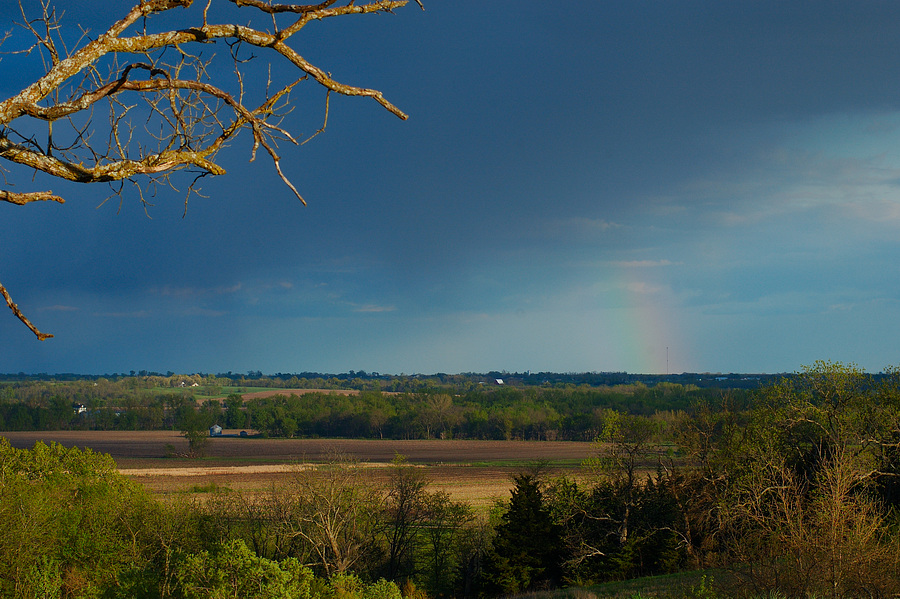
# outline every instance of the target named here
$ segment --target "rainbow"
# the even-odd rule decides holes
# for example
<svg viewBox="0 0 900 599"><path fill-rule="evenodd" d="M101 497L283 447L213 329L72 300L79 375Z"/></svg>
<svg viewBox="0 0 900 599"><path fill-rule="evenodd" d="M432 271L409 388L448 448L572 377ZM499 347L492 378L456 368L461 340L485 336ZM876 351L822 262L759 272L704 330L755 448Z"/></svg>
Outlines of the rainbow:
<svg viewBox="0 0 900 599"><path fill-rule="evenodd" d="M604 285L606 291L605 308L601 310L599 328L603 335L598 341L598 353L608 362L616 365L615 369L644 373L670 373L683 371L689 351L681 330L679 310L668 286L652 282L653 277L648 277L648 267L664 265L669 263L627 262L615 264L615 273L608 286Z"/></svg>

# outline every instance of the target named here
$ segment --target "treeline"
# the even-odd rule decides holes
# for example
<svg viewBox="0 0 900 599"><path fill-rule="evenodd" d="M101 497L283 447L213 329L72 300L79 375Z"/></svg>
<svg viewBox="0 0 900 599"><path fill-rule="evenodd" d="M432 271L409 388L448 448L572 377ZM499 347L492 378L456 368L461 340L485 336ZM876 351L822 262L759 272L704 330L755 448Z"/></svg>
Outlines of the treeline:
<svg viewBox="0 0 900 599"><path fill-rule="evenodd" d="M661 382L652 388L640 384L601 388L586 387L563 389L532 387L519 388L507 387L481 388L458 395L451 395L440 390L411 394L387 394L364 392L354 396L336 396L323 393L274 397L249 400L240 407L235 396L225 401L224 420L230 428L252 428L266 435L284 437L347 437L413 439L450 438L496 440L593 440L600 432L606 410L614 410L636 415L673 418L675 413L689 409L692 405L719 401L721 391ZM736 390L729 393L734 400L743 404L749 401L749 392Z"/></svg>
<svg viewBox="0 0 900 599"><path fill-rule="evenodd" d="M245 374L229 372L216 374L208 373L178 374L172 372L162 373L143 370L126 374L87 375L67 374L0 374L0 386L39 386L43 384L58 386L87 383L120 384L127 388L162 388L200 386L208 388L245 387L243 388L378 390L388 392L414 392L432 388L441 388L453 393L462 393L477 386L501 384L519 387L573 387L586 386L597 387L638 384L650 386L665 382L709 388L730 389L755 389L793 375L787 374L715 374L707 373L647 374L620 372L590 372L576 373L491 371L486 373L447 373L400 375L361 371L350 371L338 374L329 374L312 372L264 374L260 371L251 371Z"/></svg>
<svg viewBox="0 0 900 599"><path fill-rule="evenodd" d="M609 387L543 387L479 386L453 395L445 388L430 388L414 393L387 393L367 391L346 395L319 392L245 400L234 392L223 400L198 397L192 389L164 392L136 389L115 392L112 385L70 383L53 387L34 385L13 392L8 387L0 401L0 430L149 430L203 428L218 424L222 427L253 430L270 437L325 437L415 439L440 438L550 440L593 440L600 432L604 412L611 409L629 414L670 418L694 405L719 401L725 392L735 402L746 405L752 393L744 390L724 391L663 382L651 387L639 383Z"/></svg>

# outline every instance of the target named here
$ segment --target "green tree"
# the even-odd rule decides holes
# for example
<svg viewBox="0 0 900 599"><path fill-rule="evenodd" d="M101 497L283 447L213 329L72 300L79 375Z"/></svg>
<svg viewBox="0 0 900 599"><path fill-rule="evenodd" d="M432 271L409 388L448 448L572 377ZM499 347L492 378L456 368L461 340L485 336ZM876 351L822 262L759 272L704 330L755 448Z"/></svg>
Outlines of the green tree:
<svg viewBox="0 0 900 599"><path fill-rule="evenodd" d="M890 532L888 513L876 495L881 451L897 429L898 417L896 398L875 379L854 366L828 362L818 362L802 372L764 390L738 443L725 447L729 459L720 460L729 483L720 490L723 543L736 563L735 573L762 591L778 590L792 596L816 595L833 597L886 596L900 592L900 578L895 569L900 560L900 548Z"/></svg>
<svg viewBox="0 0 900 599"><path fill-rule="evenodd" d="M141 547L128 532L148 502L145 491L118 473L115 463L108 455L51 444L38 443L30 450L13 449L6 439L0 439L0 520L3 524L3 533L0 537L0 595L7 597L97 597L107 589L117 588L124 594L140 594L133 586L149 564Z"/></svg>
<svg viewBox="0 0 900 599"><path fill-rule="evenodd" d="M241 598L268 599L310 599L313 574L309 569L304 567L295 559L289 558L279 562L259 557L239 539L226 542L211 552L204 551L186 556L177 566L176 575L180 588L186 599L218 599Z"/></svg>
<svg viewBox="0 0 900 599"><path fill-rule="evenodd" d="M346 573L339 573L329 578L328 587L322 595L331 599L401 599L402 595L399 589L394 583L381 579L369 584L364 583L357 575Z"/></svg>
<svg viewBox="0 0 900 599"><path fill-rule="evenodd" d="M628 542L631 526L632 513L636 508L642 489L640 469L655 466L659 456L653 443L659 433L659 424L649 418L621 413L614 410L606 410L602 432L596 442L597 454L594 458L587 460L586 464L604 484L609 485L621 499L616 515L610 514L618 523L619 544L623 546Z"/></svg>
<svg viewBox="0 0 900 599"><path fill-rule="evenodd" d="M229 428L246 428L246 414L243 409L243 399L241 395L235 393L228 396L224 402L225 408L225 425Z"/></svg>
<svg viewBox="0 0 900 599"><path fill-rule="evenodd" d="M515 485L506 511L503 515L501 524L497 528L492 547L486 559L485 574L488 589L501 594L515 594L554 586L559 582L561 574L561 530L552 517L549 507L545 504L540 481L536 475L524 473L514 476Z"/></svg>
<svg viewBox="0 0 900 599"><path fill-rule="evenodd" d="M181 412L180 419L180 426L182 435L188 442L188 457L195 458L200 458L204 456L207 447L210 441L209 432L209 428L214 423L210 414L206 412L199 411L187 404Z"/></svg>
<svg viewBox="0 0 900 599"><path fill-rule="evenodd" d="M428 495L425 499L426 503L427 521L425 527L425 540L426 546L424 563L428 582L428 589L432 595L446 596L451 594L463 557L462 549L463 537L475 519L472 508L466 503L452 501L448 493L439 491Z"/></svg>

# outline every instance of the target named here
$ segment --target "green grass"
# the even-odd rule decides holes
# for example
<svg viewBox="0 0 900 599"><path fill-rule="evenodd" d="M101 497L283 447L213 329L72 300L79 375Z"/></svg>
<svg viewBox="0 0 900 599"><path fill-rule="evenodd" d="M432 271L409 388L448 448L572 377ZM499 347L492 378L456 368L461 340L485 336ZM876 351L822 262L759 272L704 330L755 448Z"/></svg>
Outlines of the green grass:
<svg viewBox="0 0 900 599"><path fill-rule="evenodd" d="M200 493L229 492L233 490L227 486L222 486L214 482L210 482L210 483L198 485L194 485L183 492L195 494Z"/></svg>
<svg viewBox="0 0 900 599"><path fill-rule="evenodd" d="M524 595L518 599L647 599L651 598L662 599L726 599L727 596L716 591L714 584L717 575L724 576L723 573L712 571L697 571L647 577L584 587L573 587Z"/></svg>

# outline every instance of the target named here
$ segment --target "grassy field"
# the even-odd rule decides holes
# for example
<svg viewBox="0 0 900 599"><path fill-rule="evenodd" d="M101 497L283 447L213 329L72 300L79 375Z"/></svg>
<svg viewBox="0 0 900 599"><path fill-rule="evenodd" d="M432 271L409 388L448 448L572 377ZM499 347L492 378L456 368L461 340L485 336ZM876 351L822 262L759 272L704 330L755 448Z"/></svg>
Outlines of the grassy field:
<svg viewBox="0 0 900 599"><path fill-rule="evenodd" d="M187 441L176 431L53 431L49 432L0 432L14 447L29 448L37 441L51 441L110 454L114 458L122 473L159 495L180 493L201 494L217 489L229 489L250 492L264 491L288 479L294 469L331 460L337 454L357 460L374 482L384 481L390 461L398 454L406 457L409 463L425 469L430 482L430 489L446 491L456 500L466 501L475 508L487 508L498 498L507 498L514 474L540 461L550 474L579 475L580 463L595 452L592 443L556 442L426 440L274 439L227 437L211 438L204 458L194 460L166 457L169 447L180 453L187 450Z"/></svg>
<svg viewBox="0 0 900 599"><path fill-rule="evenodd" d="M350 396L359 394L360 390L350 389L322 389L300 388L242 387L229 386L221 387L209 387L201 385L197 387L155 387L150 390L154 393L165 394L181 394L188 390L193 394L195 399L199 404L211 400L223 400L231 394L238 394L245 400L259 398L296 395L301 396L305 394L315 393ZM380 392L385 395L392 395L397 393L391 392Z"/></svg>
<svg viewBox="0 0 900 599"><path fill-rule="evenodd" d="M717 581L729 579L727 573L722 571L708 570L647 577L619 582L612 582L593 586L564 588L550 591L530 593L518 596L517 599L647 599L651 598L668 599L709 599L715 597L727 597L717 585Z"/></svg>

